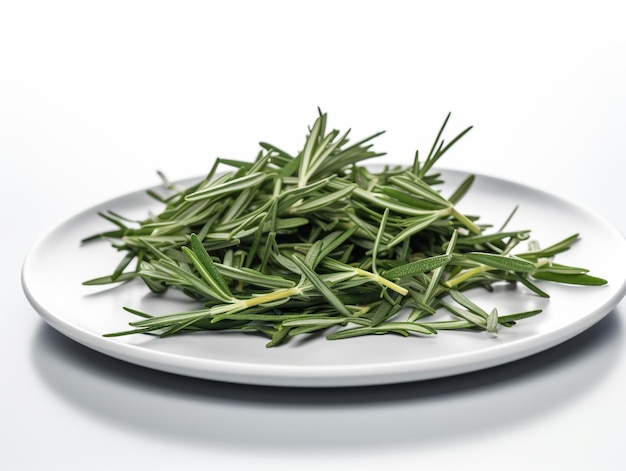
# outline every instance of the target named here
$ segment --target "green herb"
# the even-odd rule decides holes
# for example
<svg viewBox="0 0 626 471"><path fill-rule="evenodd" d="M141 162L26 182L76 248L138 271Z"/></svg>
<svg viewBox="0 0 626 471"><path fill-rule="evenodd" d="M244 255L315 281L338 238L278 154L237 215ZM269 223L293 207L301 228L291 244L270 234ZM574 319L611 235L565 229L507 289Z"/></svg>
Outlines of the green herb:
<svg viewBox="0 0 626 471"><path fill-rule="evenodd" d="M218 159L205 178L184 189L167 181L161 174L165 195L152 190L149 194L165 205L160 213L134 223L112 212L101 215L116 227L83 241L105 238L124 255L112 274L84 282L93 285L142 280L152 292L162 293L175 288L198 301L198 309L158 316L126 307L127 311L139 317L127 331L105 334L111 336L150 332L163 336L184 332L211 330L253 331L269 337L268 346L279 345L300 334L325 331L327 339L340 339L373 334L432 335L441 330L478 330L496 334L499 327L511 327L516 321L538 314L539 310L502 314L495 308L484 310L462 293L474 288L492 289L494 283L519 283L541 296L548 297L537 280L584 285L602 285L607 281L589 275L586 269L555 264L552 257L566 250L579 238L575 234L542 250L533 240L526 251L517 251L519 244L530 239L530 230L504 230L516 210L497 231L476 216L462 214L456 207L475 181L471 175L447 198L438 188L442 176L433 170L438 160L471 128L466 129L444 145L442 137L449 115L444 122L426 159L421 162L417 152L412 167L386 166L377 172L361 163L384 154L372 151L374 135L350 145L349 132L327 131L327 115L321 113L308 133L302 151L292 155L268 143L261 143L261 151L252 162ZM446 310L453 318L440 320L432 316Z"/></svg>

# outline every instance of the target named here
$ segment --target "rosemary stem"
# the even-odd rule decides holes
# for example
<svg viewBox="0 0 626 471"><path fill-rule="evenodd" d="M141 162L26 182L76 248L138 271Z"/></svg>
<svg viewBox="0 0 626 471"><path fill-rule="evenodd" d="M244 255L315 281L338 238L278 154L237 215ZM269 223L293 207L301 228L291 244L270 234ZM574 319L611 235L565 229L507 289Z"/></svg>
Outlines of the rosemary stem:
<svg viewBox="0 0 626 471"><path fill-rule="evenodd" d="M485 265L481 265L466 271L451 279L444 282L444 285L449 288L452 288L476 275L486 271L496 270L496 268Z"/></svg>
<svg viewBox="0 0 626 471"><path fill-rule="evenodd" d="M248 299L242 301L246 308L247 308L273 302L293 296L301 295L304 292L300 288L296 286L296 287L273 291L273 292L258 296Z"/></svg>
<svg viewBox="0 0 626 471"><path fill-rule="evenodd" d="M451 214L474 234L479 235L482 233L481 229L475 224L467 217L463 214L459 212L455 207L451 207Z"/></svg>
<svg viewBox="0 0 626 471"><path fill-rule="evenodd" d="M397 284L379 275L363 270L359 268L356 268L355 271L357 275L371 279L382 285L387 287L405 297L408 293L408 290Z"/></svg>

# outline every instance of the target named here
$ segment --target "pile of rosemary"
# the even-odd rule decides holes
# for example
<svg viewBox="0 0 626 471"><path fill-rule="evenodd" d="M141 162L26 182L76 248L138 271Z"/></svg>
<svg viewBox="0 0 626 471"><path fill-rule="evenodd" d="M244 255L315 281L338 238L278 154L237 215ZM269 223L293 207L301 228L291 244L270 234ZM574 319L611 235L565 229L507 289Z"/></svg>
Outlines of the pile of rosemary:
<svg viewBox="0 0 626 471"><path fill-rule="evenodd" d="M432 167L471 127L446 143L441 138L449 116L445 120L427 157L422 162L417 151L412 167L386 167L377 172L361 163L384 154L373 152L371 142L379 133L350 145L347 132L327 131L327 115L320 112L299 153L292 155L270 144L260 143L261 150L253 162L217 159L206 178L184 189L163 179L167 197L150 190L149 194L164 204L163 212L135 222L111 212L100 214L116 226L113 230L89 237L83 241L106 238L125 255L113 273L84 283L94 285L141 279L152 292L163 293L172 287L199 301L197 310L156 316L127 307L123 308L139 317L127 331L105 334L111 336L151 332L166 336L185 331L228 330L252 331L268 336L268 346L280 345L296 335L323 331L330 340L374 334L429 335L448 329L496 332L499 326L510 327L518 320L538 314L540 310L501 314L495 309L486 311L471 301L463 291L480 287L490 290L495 282L520 283L541 297L548 297L535 280L598 286L607 281L588 275L585 269L554 264L553 256L569 248L578 238L577 234L544 249L529 239L530 230L506 231L507 220L498 231L475 216L463 215L455 208L475 180L471 175L448 197L436 189L442 178ZM443 309L450 314L440 321L430 316ZM528 250L518 251L518 244L527 240ZM230 168L230 172L218 173L218 166Z"/></svg>

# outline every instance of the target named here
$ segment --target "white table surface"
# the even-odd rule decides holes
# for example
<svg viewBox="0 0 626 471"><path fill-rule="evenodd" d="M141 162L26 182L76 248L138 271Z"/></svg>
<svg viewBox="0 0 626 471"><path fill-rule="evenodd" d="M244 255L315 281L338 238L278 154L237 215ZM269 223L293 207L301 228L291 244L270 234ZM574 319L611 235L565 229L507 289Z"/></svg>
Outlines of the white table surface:
<svg viewBox="0 0 626 471"><path fill-rule="evenodd" d="M406 8L402 2L222 2L59 2L5 1L0 4L0 154L1 158L3 334L0 349L2 366L0 448L5 469L266 469L355 469L361 467L396 469L624 469L623 449L626 436L626 396L625 301L589 331L553 349L512 364L461 376L409 384L343 389L290 389L223 384L156 372L115 360L74 343L47 326L25 300L20 283L20 267L29 248L57 223L103 200L157 183L156 169L175 179L206 173L214 157L253 158L261 139L296 151L320 105L336 128L352 127L355 138L385 129L377 148L389 151L388 161L409 162L416 147L426 152L444 116L451 110L450 134L472 124L474 128L441 165L506 178L541 188L588 207L626 233L624 174L626 115L626 35L620 2L527 2L513 9L496 2L443 2L438 6Z"/></svg>

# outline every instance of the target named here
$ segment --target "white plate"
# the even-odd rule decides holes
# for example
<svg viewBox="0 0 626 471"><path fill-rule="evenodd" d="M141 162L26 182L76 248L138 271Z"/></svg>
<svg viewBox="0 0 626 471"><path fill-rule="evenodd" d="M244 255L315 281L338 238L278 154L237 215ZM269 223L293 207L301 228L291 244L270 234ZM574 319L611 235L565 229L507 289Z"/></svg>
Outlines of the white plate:
<svg viewBox="0 0 626 471"><path fill-rule="evenodd" d="M510 362L550 348L584 331L605 316L620 302L626 291L625 273L618 260L626 260L626 240L616 229L598 216L554 196L519 184L479 175L472 189L459 206L463 213L481 215L481 221L499 227L516 204L520 207L507 229L531 229L533 238L547 246L575 233L581 233L581 240L569 251L558 256L557 261L590 269L592 275L609 279L609 284L601 287L564 286L551 283L541 284L552 297L548 300L538 297L523 287L498 287L494 293L474 291L470 296L486 310L496 306L501 314L539 308L545 311L508 329L501 328L498 336L474 332L442 332L431 338L384 335L332 341L317 337L294 341L276 348L265 349L266 339L259 336L225 332L182 335L161 339L148 335L105 338L102 334L126 329L128 321L137 319L121 309L127 306L153 313L169 313L191 308L188 300L164 298L150 294L142 283L136 282L110 287L87 287L80 284L85 280L111 273L121 257L106 241L100 241L82 246L79 241L86 236L112 227L96 212L111 210L132 217L143 218L149 210L159 208L143 191L128 194L81 213L59 226L41 240L28 255L23 266L22 283L28 299L45 321L65 335L104 354L139 365L173 373L214 380L263 385L309 387L332 387L383 384L421 380L464 373ZM461 172L444 170L444 194L449 194L466 175Z"/></svg>

